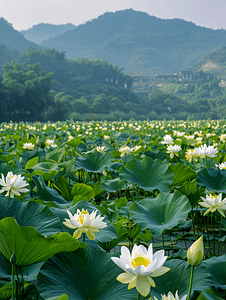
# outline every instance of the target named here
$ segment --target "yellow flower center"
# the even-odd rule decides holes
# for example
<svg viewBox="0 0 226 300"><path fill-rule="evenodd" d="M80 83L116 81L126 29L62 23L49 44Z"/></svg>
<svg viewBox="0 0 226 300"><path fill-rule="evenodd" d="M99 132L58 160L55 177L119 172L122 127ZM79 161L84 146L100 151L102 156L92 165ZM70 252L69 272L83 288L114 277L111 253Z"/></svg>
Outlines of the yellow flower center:
<svg viewBox="0 0 226 300"><path fill-rule="evenodd" d="M14 177L14 175L13 175L9 178L13 179Z"/></svg>
<svg viewBox="0 0 226 300"><path fill-rule="evenodd" d="M219 196L214 195L216 196L211 196L211 199L217 198Z"/></svg>
<svg viewBox="0 0 226 300"><path fill-rule="evenodd" d="M150 261L145 257L139 256L135 258L131 261L131 263L134 269L135 268L138 266L144 265L146 268L150 263Z"/></svg>
<svg viewBox="0 0 226 300"><path fill-rule="evenodd" d="M78 220L78 222L81 222L79 223L83 225L84 221L84 215L85 215L89 213L87 210L82 210Z"/></svg>
<svg viewBox="0 0 226 300"><path fill-rule="evenodd" d="M226 169L226 167L221 168L224 169Z"/></svg>

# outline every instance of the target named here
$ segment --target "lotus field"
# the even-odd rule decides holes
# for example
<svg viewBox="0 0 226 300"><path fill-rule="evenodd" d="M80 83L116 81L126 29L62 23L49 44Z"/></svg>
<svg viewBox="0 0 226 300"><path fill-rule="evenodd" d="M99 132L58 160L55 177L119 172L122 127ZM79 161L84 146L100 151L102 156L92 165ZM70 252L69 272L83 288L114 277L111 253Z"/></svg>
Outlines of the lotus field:
<svg viewBox="0 0 226 300"><path fill-rule="evenodd" d="M226 121L135 121L81 123L70 121L54 123L0 123L0 132L0 299L115 300L153 299L158 300L221 299L226 297L226 217Z"/></svg>

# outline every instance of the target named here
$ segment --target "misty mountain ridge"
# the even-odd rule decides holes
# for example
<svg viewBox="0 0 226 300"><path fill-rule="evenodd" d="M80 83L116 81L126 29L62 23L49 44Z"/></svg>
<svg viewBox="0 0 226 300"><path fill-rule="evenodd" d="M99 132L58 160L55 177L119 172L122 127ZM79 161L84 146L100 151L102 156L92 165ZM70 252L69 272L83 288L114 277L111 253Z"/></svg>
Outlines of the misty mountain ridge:
<svg viewBox="0 0 226 300"><path fill-rule="evenodd" d="M38 45L34 43L29 41L18 31L13 28L12 24L11 24L6 20L4 18L0 18L0 44L4 44L4 45L20 52L30 47L36 48L40 47Z"/></svg>
<svg viewBox="0 0 226 300"><path fill-rule="evenodd" d="M77 27L76 26L70 23L57 25L46 23L39 23L41 24L33 25L32 28L27 29L29 30L22 30L21 32L24 36L27 39L38 44L40 44L45 40L56 37L56 36L60 35L69 30L73 30Z"/></svg>
<svg viewBox="0 0 226 300"><path fill-rule="evenodd" d="M139 72L151 76L164 73L172 73L187 69L201 59L205 55L226 45L226 30L214 30L198 26L193 23L180 19L162 19L149 15L146 13L128 9L123 11L111 12L107 12L95 19L84 24L78 26L72 31L68 31L54 38L44 41L42 45L50 48L54 48L60 51L66 51L69 58L85 57L91 59L104 59L113 64L124 68L126 72Z"/></svg>

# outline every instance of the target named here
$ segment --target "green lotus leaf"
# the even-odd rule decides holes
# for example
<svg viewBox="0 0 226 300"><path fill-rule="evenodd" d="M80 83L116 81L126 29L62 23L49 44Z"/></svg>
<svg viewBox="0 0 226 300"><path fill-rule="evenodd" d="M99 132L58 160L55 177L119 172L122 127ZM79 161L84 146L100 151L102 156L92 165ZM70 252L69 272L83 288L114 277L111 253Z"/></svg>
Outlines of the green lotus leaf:
<svg viewBox="0 0 226 300"><path fill-rule="evenodd" d="M65 152L65 147L61 147L63 148L59 148L55 149L47 154L46 156L46 160L49 160L54 162L59 163L63 157L63 156Z"/></svg>
<svg viewBox="0 0 226 300"><path fill-rule="evenodd" d="M35 280L37 280L37 276L39 272L41 267L44 263L45 262L43 262L39 263L33 264L25 268L22 268L23 276L24 280L28 282ZM11 280L12 276L11 274L12 266L9 260L0 252L0 277L3 278ZM17 275L21 278L21 274ZM1 300L1 296L0 298Z"/></svg>
<svg viewBox="0 0 226 300"><path fill-rule="evenodd" d="M44 181L47 181L51 179L52 177L57 175L63 168L61 168L58 164L50 162L41 162L43 163L39 163L32 167L30 168L33 170L32 175L42 175L44 179Z"/></svg>
<svg viewBox="0 0 226 300"><path fill-rule="evenodd" d="M111 180L106 180L103 184L102 182L101 188L105 190L105 191L109 193L110 192L115 192L121 189L125 189L126 185L126 183L125 182L120 180L119 178L116 178Z"/></svg>
<svg viewBox="0 0 226 300"><path fill-rule="evenodd" d="M80 143L84 143L82 144L86 145L84 141L82 140L82 136L80 137L75 137L71 140L67 142L67 145L77 148Z"/></svg>
<svg viewBox="0 0 226 300"><path fill-rule="evenodd" d="M31 159L26 163L25 168L25 170L31 169L33 167L38 164L38 157L35 157Z"/></svg>
<svg viewBox="0 0 226 300"><path fill-rule="evenodd" d="M178 289L178 294L180 298L183 296L188 294L189 283L190 281L191 267L188 262L178 259L174 259L166 262L164 265L170 268L170 271L158 277L153 278L155 282L156 286L155 288L151 289L151 296L161 299L161 294L167 295L169 291L174 295ZM192 294L195 290L202 291L211 287L212 283L212 278L206 268L201 265L194 268L194 274L192 288Z"/></svg>
<svg viewBox="0 0 226 300"><path fill-rule="evenodd" d="M198 295L197 300L223 300L223 298L221 298L215 295L215 294L214 290L210 289L208 289L206 290L201 292L199 296Z"/></svg>
<svg viewBox="0 0 226 300"><path fill-rule="evenodd" d="M174 173L174 180L172 185L175 186L181 186L185 181L189 179L190 180L195 179L197 175L195 171L189 166L186 166L180 163L178 163L175 165L171 164L171 167Z"/></svg>
<svg viewBox="0 0 226 300"><path fill-rule="evenodd" d="M103 221L107 223L107 227L100 229L99 232L95 233L95 238L100 242L107 242L112 241L112 240L117 238L116 232L115 228L108 219L106 216ZM97 215L102 213L92 204L85 201L79 201L73 206L67 209L74 215L76 213L78 208L81 212L83 210L82 209L86 210L90 213L97 210ZM50 209L56 217L58 217L62 223L65 221L65 218L69 219L68 214L66 209L52 208L54 207L50 208ZM72 236L74 231L74 230L64 226L65 231L69 232Z"/></svg>
<svg viewBox="0 0 226 300"><path fill-rule="evenodd" d="M163 152L159 150L155 151L150 151L147 149L144 154L147 156L152 158L153 160L158 159L162 161L167 160L167 156L166 153Z"/></svg>
<svg viewBox="0 0 226 300"><path fill-rule="evenodd" d="M147 198L142 200L138 203L134 202L130 205L129 212L130 216L133 220L139 224L141 230L149 228L152 234L156 235L160 235L164 229L171 229L176 226L180 220L186 219L188 214L191 209L190 204L186 196L180 194L180 193L176 191L173 193L160 193L157 198Z"/></svg>
<svg viewBox="0 0 226 300"><path fill-rule="evenodd" d="M67 233L65 232L59 234L55 234L50 237L46 237L42 235L33 227L20 227L14 218L8 217L0 220L0 250L9 261L11 257L15 253L16 260L15 264L21 267L45 261L57 253L63 251L72 251L76 250L79 246L79 242Z"/></svg>
<svg viewBox="0 0 226 300"><path fill-rule="evenodd" d="M94 197L95 196L95 192L93 191L92 187L89 186L83 183L75 183L73 187L71 193L72 197L77 196L83 196L88 199L90 199Z"/></svg>
<svg viewBox="0 0 226 300"><path fill-rule="evenodd" d="M50 210L46 207L42 205L32 201L26 202L22 202L15 198L10 198L0 195L0 220L9 217L13 217L17 222L21 226L31 226L35 228L42 234L47 236L51 236L55 233L59 233L63 231L62 225L58 218L56 218Z"/></svg>
<svg viewBox="0 0 226 300"><path fill-rule="evenodd" d="M56 203L62 204L66 204L69 202L66 200L62 197L59 194L55 189L50 188L47 186L46 185L41 175L38 179L38 177L33 175L32 178L35 183L37 187L37 192L35 198L40 199L46 201L52 201Z"/></svg>
<svg viewBox="0 0 226 300"><path fill-rule="evenodd" d="M65 294L61 295L63 296L52 297L45 300L69 300L68 296Z"/></svg>
<svg viewBox="0 0 226 300"><path fill-rule="evenodd" d="M193 208L195 207L200 199L200 195L201 195L203 191L203 187L202 189L199 189L197 185L197 181L195 180L191 181L193 182L186 181L183 185L176 189L180 192L180 193L187 196Z"/></svg>
<svg viewBox="0 0 226 300"><path fill-rule="evenodd" d="M222 193L220 192L226 193L226 170L222 170L218 168L205 168L198 173L197 179L197 183L199 187L205 186L206 187L208 191L215 191L218 193Z"/></svg>
<svg viewBox="0 0 226 300"><path fill-rule="evenodd" d="M111 162L113 158L111 154L109 152L103 153L101 153L95 150L95 151L87 153L83 156L81 157L77 157L75 161L75 167L79 170L83 169L88 172L101 173L102 173L106 166L108 166Z"/></svg>
<svg viewBox="0 0 226 300"><path fill-rule="evenodd" d="M0 299L3 300L7 300L11 299L12 293L12 282L5 284L4 285L0 287Z"/></svg>
<svg viewBox="0 0 226 300"><path fill-rule="evenodd" d="M130 290L126 287L129 285L122 284L115 279L122 271L119 267L112 262L110 258L117 255L115 254L108 254L101 251L92 251L89 249L78 249L77 251L69 253L60 253L49 259L43 266L40 271L38 279L38 289L41 295L44 299L55 296L56 297L65 293L70 300L113 300L117 299L124 300L136 300L137 293L135 288Z"/></svg>
<svg viewBox="0 0 226 300"><path fill-rule="evenodd" d="M121 180L127 181L135 184L146 191L151 191L157 189L163 192L167 192L171 190L171 185L173 182L173 172L169 165L159 160L153 160L149 157L145 157L142 161L132 160L127 163L125 167L121 167L119 172Z"/></svg>
<svg viewBox="0 0 226 300"><path fill-rule="evenodd" d="M213 277L213 286L217 288L219 288L219 287L224 290L226 289L226 271L225 273L226 267L226 256L224 253L224 255L217 257L213 257L209 259L204 261L202 264L205 268L206 267L209 272Z"/></svg>

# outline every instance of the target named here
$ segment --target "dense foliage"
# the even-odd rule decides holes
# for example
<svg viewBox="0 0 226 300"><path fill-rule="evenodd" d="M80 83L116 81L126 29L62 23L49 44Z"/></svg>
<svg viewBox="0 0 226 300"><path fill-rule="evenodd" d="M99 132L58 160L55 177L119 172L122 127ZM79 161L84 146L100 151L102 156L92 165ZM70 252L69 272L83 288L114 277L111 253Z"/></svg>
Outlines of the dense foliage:
<svg viewBox="0 0 226 300"><path fill-rule="evenodd" d="M170 115L175 118L179 118L178 112L182 113L181 117L185 118L188 117L197 119L202 118L211 118L215 119L219 118L224 118L226 111L226 89L219 86L219 81L220 81L217 77L211 76L209 79L206 74L202 71L195 74L195 80L191 82L186 85L178 84L171 83L159 88L157 92L151 91L149 94L151 101L155 101L156 104L159 103L160 99L164 99L162 106L162 113L166 112L168 107L168 113L164 117L168 119ZM157 113L158 112L156 107L155 106L153 110ZM152 96L157 93L157 98Z"/></svg>
<svg viewBox="0 0 226 300"><path fill-rule="evenodd" d="M11 64L7 63L3 66L4 72L3 81L0 81L0 91L1 95L0 99L1 103L0 109L1 117L1 121L10 120L18 121L22 120L26 121L39 120L43 120L43 113L50 105L54 105L54 101L53 97L50 93L51 84L53 77L53 73L47 73L41 69L40 64L29 65L25 67L25 63L18 63L14 60Z"/></svg>
<svg viewBox="0 0 226 300"><path fill-rule="evenodd" d="M115 120L120 118L129 119L133 117L143 119L181 119L220 118L224 118L226 110L225 95L225 88L220 87L218 78L201 71L196 73L193 81L187 84L180 83L182 82L167 84L161 87L150 90L147 96L141 97L130 89L133 81L130 75L125 75L121 69L108 63L104 60L91 60L79 57L75 60L67 59L64 52L60 52L54 49L33 49L29 48L20 54L21 63L14 62L3 65L4 73L0 89L2 97L1 116L1 121L38 120L44 121L49 120L55 121L73 118L77 120L87 120L100 119Z"/></svg>

